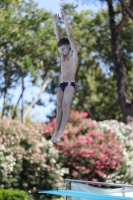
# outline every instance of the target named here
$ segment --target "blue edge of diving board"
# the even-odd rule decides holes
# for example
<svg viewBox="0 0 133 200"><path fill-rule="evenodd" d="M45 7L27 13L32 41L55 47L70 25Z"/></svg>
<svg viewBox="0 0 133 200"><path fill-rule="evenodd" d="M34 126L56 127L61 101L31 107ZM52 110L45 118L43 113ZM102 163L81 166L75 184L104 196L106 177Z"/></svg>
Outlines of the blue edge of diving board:
<svg viewBox="0 0 133 200"><path fill-rule="evenodd" d="M43 194L52 194L56 195L69 196L73 197L86 198L93 200L93 199L96 200L110 200L108 199L115 200L132 200L133 198L125 197L124 197L109 195L98 194L83 192L74 191L70 190L53 189L51 190L42 190L38 191L38 193Z"/></svg>

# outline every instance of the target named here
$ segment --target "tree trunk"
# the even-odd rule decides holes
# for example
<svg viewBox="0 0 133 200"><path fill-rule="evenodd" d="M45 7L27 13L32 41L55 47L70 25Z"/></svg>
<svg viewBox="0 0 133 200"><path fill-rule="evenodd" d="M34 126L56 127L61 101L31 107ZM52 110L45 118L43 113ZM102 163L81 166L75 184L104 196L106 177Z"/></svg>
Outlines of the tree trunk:
<svg viewBox="0 0 133 200"><path fill-rule="evenodd" d="M21 123L24 124L24 120L23 116L24 110L24 104L23 100L24 88L25 88L24 83L24 75L22 73L22 91L21 104L22 105L21 110Z"/></svg>
<svg viewBox="0 0 133 200"><path fill-rule="evenodd" d="M7 59L5 59L4 64L4 73L5 85L3 89L4 96L3 103L2 113L1 117L3 117L5 115L5 111L7 106L7 98L8 84L8 79L7 72L8 74L7 69Z"/></svg>
<svg viewBox="0 0 133 200"><path fill-rule="evenodd" d="M130 10L130 6L129 8L124 0L119 0L121 4L125 9L126 11L129 15L132 20L133 20L133 13L131 9ZM133 0L131 0L131 4L133 4Z"/></svg>
<svg viewBox="0 0 133 200"><path fill-rule="evenodd" d="M41 95L45 90L47 86L51 79L49 77L47 78L46 79L46 80L43 84L40 92L37 98L36 97L33 101L28 107L24 114L23 118L24 122L26 118L29 113L34 105L38 102L41 96Z"/></svg>
<svg viewBox="0 0 133 200"><path fill-rule="evenodd" d="M17 115L17 111L18 105L20 101L21 97L22 99L23 92L24 91L22 91L19 97L15 107L14 110L12 117L12 119L16 119L15 118Z"/></svg>
<svg viewBox="0 0 133 200"><path fill-rule="evenodd" d="M131 103L127 98L125 85L124 78L124 72L122 64L121 56L120 51L121 51L120 44L120 35L122 27L124 26L128 19L128 13L123 20L119 25L120 26L116 26L115 21L115 14L113 8L112 0L107 0L108 4L109 13L110 21L111 37L112 51L114 62L116 74L117 81L118 97L120 104L123 116L123 119L126 124L129 124L133 122L133 100Z"/></svg>
<svg viewBox="0 0 133 200"><path fill-rule="evenodd" d="M4 98L2 112L2 116L1 116L2 118L5 114L6 105L7 99L7 90L5 90L4 93Z"/></svg>

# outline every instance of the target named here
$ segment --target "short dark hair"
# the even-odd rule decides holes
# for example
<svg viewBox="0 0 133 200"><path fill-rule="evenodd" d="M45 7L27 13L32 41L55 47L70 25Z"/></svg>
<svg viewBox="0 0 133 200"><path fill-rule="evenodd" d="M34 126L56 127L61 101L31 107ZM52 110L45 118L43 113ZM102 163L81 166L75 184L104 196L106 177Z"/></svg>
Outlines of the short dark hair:
<svg viewBox="0 0 133 200"><path fill-rule="evenodd" d="M62 38L58 41L57 46L60 47L62 45L70 45L69 40L66 38Z"/></svg>

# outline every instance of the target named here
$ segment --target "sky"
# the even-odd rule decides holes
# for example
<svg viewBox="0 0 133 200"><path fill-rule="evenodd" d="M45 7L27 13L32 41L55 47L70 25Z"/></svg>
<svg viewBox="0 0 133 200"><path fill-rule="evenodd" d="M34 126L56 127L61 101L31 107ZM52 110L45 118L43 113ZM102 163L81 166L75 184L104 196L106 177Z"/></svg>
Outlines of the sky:
<svg viewBox="0 0 133 200"><path fill-rule="evenodd" d="M93 0L89 1L91 0L88 0L88 2L90 1L91 3L87 4L89 5L81 3L84 1L80 0L76 0L78 1L74 0L34 0L37 4L38 2L38 5L40 8L44 8L48 11L50 11L54 13L60 13L61 10L60 5L62 3L71 3L78 4L77 12L78 10L78 12L82 10L90 9L94 11L95 12L96 12L100 9L104 7L105 9L106 5L106 4L101 2L100 4L99 1ZM95 3L92 3L93 2Z"/></svg>
<svg viewBox="0 0 133 200"><path fill-rule="evenodd" d="M48 121L47 115L50 115L54 110L56 105L53 103L49 101L51 96L48 93L44 92L41 97L41 100L45 103L46 107L42 106L35 105L33 109L31 110L30 115L33 121L39 121L44 122ZM67 3L74 3L76 4L76 0L34 0L35 3L37 3L39 8L43 8L47 10L48 11L55 13L60 13L60 5L62 2ZM106 5L101 3L97 3L99 2L95 0L96 3L90 3L89 5L83 4L82 5L82 0L80 0L78 1L78 6L77 11L80 12L81 10L85 10L90 9L96 12L100 9L102 8L106 8ZM34 87L27 87L24 93L24 101L31 101L35 98L36 98L39 93L41 88L40 85L42 84L38 84L38 88L37 86L33 88ZM19 84L18 86L14 92L14 96L12 99L12 100L15 106L21 92L21 88ZM0 110L2 109L3 101L2 97L0 100ZM28 86L29 82L27 78L25 81L25 85ZM52 96L54 100L56 100L56 96Z"/></svg>

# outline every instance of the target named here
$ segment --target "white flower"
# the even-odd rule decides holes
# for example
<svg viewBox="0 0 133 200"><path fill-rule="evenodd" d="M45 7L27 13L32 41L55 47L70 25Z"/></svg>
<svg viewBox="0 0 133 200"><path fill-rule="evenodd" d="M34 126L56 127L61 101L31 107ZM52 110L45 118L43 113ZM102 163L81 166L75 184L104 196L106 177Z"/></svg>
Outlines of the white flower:
<svg viewBox="0 0 133 200"><path fill-rule="evenodd" d="M115 181L119 182L119 179L128 180L128 178L129 176L132 180L133 178L133 172L132 168L133 164L133 136L132 138L133 133L133 129L130 125L126 125L122 122L118 122L117 120L106 120L102 122L98 122L98 129L102 131L103 131L108 128L111 130L115 133L116 133L118 139L124 143L123 150L123 159L126 166L126 168L124 176L121 176L117 173L119 173L119 171L107 177L107 181Z"/></svg>
<svg viewBox="0 0 133 200"><path fill-rule="evenodd" d="M5 146L2 144L0 144L0 150L4 150L3 151L5 150Z"/></svg>

